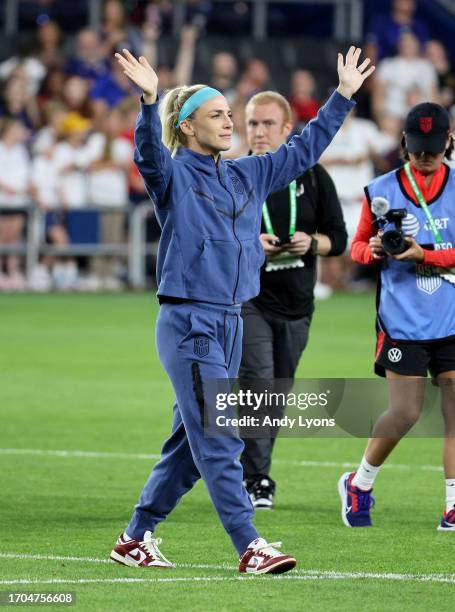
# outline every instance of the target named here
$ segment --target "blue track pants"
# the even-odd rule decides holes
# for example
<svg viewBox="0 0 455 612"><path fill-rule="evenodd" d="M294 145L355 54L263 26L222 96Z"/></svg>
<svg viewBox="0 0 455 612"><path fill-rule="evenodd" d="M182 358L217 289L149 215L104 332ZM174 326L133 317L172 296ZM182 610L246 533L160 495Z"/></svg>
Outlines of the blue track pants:
<svg viewBox="0 0 455 612"><path fill-rule="evenodd" d="M259 536L252 523L253 507L243 484L243 470L238 458L243 450L243 442L236 436L204 437L203 417L204 397L204 379L225 379L237 377L241 357L242 343L242 321L239 308L189 302L180 304L165 303L161 306L156 328L157 348L160 359L171 381L176 395L171 436L164 442L161 459L154 467L145 485L126 533L136 539L142 539L145 530L154 531L157 524L165 519L186 492L190 490L198 479L202 477L221 521L239 554L243 553L251 541Z"/></svg>

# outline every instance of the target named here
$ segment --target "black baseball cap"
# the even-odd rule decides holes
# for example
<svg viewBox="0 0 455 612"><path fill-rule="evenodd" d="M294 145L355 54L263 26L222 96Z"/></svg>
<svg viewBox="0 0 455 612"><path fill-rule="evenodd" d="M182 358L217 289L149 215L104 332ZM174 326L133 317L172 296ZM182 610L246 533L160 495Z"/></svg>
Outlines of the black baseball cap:
<svg viewBox="0 0 455 612"><path fill-rule="evenodd" d="M441 153L445 151L448 134L450 130L450 120L448 112L441 106L434 103L426 102L417 105L411 109L407 116L405 126L406 142L408 152L413 153L425 152L432 153Z"/></svg>

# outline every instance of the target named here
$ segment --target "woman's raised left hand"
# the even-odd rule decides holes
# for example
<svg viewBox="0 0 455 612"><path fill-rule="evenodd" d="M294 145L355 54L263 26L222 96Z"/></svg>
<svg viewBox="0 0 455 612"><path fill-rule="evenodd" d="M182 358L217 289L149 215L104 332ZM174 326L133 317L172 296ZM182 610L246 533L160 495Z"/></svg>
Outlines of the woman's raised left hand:
<svg viewBox="0 0 455 612"><path fill-rule="evenodd" d="M337 90L340 94L349 99L362 85L366 78L372 74L376 66L369 66L371 60L367 58L357 67L362 49L351 46L344 59L342 54L338 52L338 63L337 68L339 79L339 85Z"/></svg>

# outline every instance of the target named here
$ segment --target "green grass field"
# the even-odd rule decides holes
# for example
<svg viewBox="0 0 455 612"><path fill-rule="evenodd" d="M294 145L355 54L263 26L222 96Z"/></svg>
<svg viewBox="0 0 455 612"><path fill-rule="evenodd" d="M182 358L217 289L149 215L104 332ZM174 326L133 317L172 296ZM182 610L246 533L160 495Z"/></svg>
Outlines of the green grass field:
<svg viewBox="0 0 455 612"><path fill-rule="evenodd" d="M336 484L340 474L360 460L365 439L282 439L277 442L272 476L278 481L275 511L258 513L255 524L267 539L283 541L283 549L296 555L299 568L281 577L239 577L236 556L200 482L158 530L164 554L178 565L173 570L138 570L105 562L116 538L128 521L139 493L170 426L171 389L157 358L154 345L154 322L158 310L153 295L0 295L0 455L1 477L0 516L0 591L75 591L78 610L229 610L452 610L455 594L454 535L435 531L443 505L444 482L441 470L441 440L405 439L377 480L373 529L349 531L341 522ZM300 365L299 375L310 377L370 377L373 346L373 295L339 296L318 304L308 348Z"/></svg>

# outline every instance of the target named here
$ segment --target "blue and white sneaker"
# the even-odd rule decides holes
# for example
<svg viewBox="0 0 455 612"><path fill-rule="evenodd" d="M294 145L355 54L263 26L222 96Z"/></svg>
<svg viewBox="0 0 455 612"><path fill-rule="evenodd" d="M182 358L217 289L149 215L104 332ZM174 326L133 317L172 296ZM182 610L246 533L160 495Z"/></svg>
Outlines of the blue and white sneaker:
<svg viewBox="0 0 455 612"><path fill-rule="evenodd" d="M368 527L372 525L370 514L370 510L374 505L374 499L371 493L372 489L365 491L356 487L351 484L355 472L350 473L348 472L341 476L338 482L338 490L342 504L341 514L343 522L347 527Z"/></svg>
<svg viewBox="0 0 455 612"><path fill-rule="evenodd" d="M455 532L455 505L452 509L444 513L441 519L441 522L437 529L439 531L451 531Z"/></svg>

